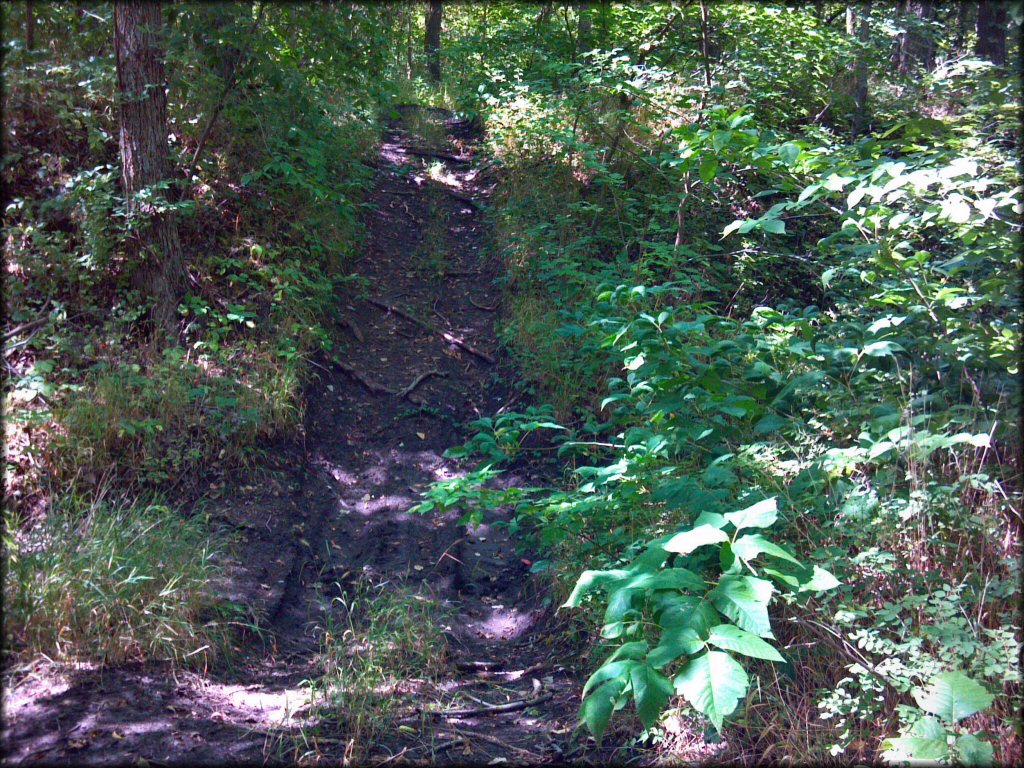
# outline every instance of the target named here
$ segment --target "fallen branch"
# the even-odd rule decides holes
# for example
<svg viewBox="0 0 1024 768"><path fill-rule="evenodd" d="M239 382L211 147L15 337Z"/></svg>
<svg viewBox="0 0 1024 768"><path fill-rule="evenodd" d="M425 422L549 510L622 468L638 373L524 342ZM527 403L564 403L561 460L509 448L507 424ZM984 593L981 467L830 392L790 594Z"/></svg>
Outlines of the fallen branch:
<svg viewBox="0 0 1024 768"><path fill-rule="evenodd" d="M458 156L446 153L414 148L403 147L402 151L416 156L429 157L445 160L456 163L467 164L471 162L470 158L463 156Z"/></svg>
<svg viewBox="0 0 1024 768"><path fill-rule="evenodd" d="M502 662L492 661L462 661L455 664L457 669L465 671L490 670L500 669L503 665Z"/></svg>
<svg viewBox="0 0 1024 768"><path fill-rule="evenodd" d="M405 388L401 392L397 393L400 398L403 398L408 396L424 381L432 376L445 377L445 374L435 369L432 369L419 375Z"/></svg>
<svg viewBox="0 0 1024 768"><path fill-rule="evenodd" d="M424 714L446 718L455 717L466 717L494 715L517 711L531 707L549 700L553 694L547 693L532 699L522 699L498 705L488 705L483 708L440 710L429 711Z"/></svg>
<svg viewBox="0 0 1024 768"><path fill-rule="evenodd" d="M481 204L469 197L461 194L445 186L438 187L454 198L462 202L479 211L485 210Z"/></svg>
<svg viewBox="0 0 1024 768"><path fill-rule="evenodd" d="M21 333L34 329L50 321L50 316L46 315L25 323L23 323L4 333L1 341L5 342Z"/></svg>
<svg viewBox="0 0 1024 768"><path fill-rule="evenodd" d="M492 365L495 363L495 358L489 354L477 349L465 341L446 332L440 331L405 311L399 308L376 299L368 298L368 302L386 311L397 315L433 334L439 335L445 340Z"/></svg>
<svg viewBox="0 0 1024 768"><path fill-rule="evenodd" d="M487 306L479 304L473 300L472 296L468 296L469 303L474 307L483 311L492 312L496 311L499 307L497 305L493 306Z"/></svg>

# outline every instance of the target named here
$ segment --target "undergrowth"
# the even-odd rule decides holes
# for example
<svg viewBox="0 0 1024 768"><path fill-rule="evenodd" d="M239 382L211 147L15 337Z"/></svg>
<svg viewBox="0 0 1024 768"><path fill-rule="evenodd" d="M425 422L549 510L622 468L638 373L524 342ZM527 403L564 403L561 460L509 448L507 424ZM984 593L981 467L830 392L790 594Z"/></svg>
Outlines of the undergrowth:
<svg viewBox="0 0 1024 768"><path fill-rule="evenodd" d="M89 662L112 664L144 660L166 660L201 670L228 655L240 614L211 591L217 545L202 517L183 518L160 503L107 498L93 503L86 509L63 509L52 514L23 540L16 556L7 560L4 575L4 646L7 653L23 659L41 655L58 662Z"/></svg>
<svg viewBox="0 0 1024 768"><path fill-rule="evenodd" d="M296 759L305 760L318 755L317 735L343 739L345 764L362 764L374 757L374 747L398 726L397 716L412 701L423 695L424 688L440 677L446 666L445 610L435 599L421 594L404 585L363 579L346 589L338 586L339 596L322 600L323 623L318 626L320 645L316 676L306 681L310 706L310 717L318 724L296 736Z"/></svg>

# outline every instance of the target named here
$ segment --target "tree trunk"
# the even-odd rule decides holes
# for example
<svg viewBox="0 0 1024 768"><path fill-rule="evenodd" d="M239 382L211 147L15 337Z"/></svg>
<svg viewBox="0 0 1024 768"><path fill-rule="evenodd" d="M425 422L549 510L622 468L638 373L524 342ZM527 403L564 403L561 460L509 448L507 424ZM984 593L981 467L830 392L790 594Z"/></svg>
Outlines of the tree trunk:
<svg viewBox="0 0 1024 768"><path fill-rule="evenodd" d="M577 25L576 48L577 56L582 53L590 49L592 36L593 24L591 13L586 2L577 2L576 7L578 20Z"/></svg>
<svg viewBox="0 0 1024 768"><path fill-rule="evenodd" d="M184 261L175 221L171 213L159 210L167 199L163 191L153 189L154 185L169 180L166 97L161 32L161 14L159 2L117 2L114 6L114 36L120 103L120 126L119 139L122 164L122 178L131 228L127 243L135 270L134 281L153 301L152 319L156 328L174 331L177 305L184 286Z"/></svg>
<svg viewBox="0 0 1024 768"><path fill-rule="evenodd" d="M935 8L933 0L901 0L896 9L908 28L897 37L896 46L896 61L899 72L904 75L914 75L918 67L922 67L927 71L933 71L935 64L935 42L931 32L925 29L923 25L935 19Z"/></svg>
<svg viewBox="0 0 1024 768"><path fill-rule="evenodd" d="M852 65L851 96L853 103L853 111L851 117L851 132L854 137L858 136L863 130L866 120L868 91L867 86L867 65L863 50L858 50ZM857 36L859 42L864 45L869 39L869 27L866 15L862 14L858 17L855 6L847 6L846 17L847 34ZM869 6L865 4L865 11Z"/></svg>
<svg viewBox="0 0 1024 768"><path fill-rule="evenodd" d="M975 54L979 57L987 59L998 66L1004 66L1006 62L1006 43L1007 11L1006 4L998 0L979 0L976 25L977 39L975 47Z"/></svg>
<svg viewBox="0 0 1024 768"><path fill-rule="evenodd" d="M965 49L967 30L970 23L970 18L971 4L967 2L962 2L957 5L956 23L957 33L953 45L953 50L958 53L963 53Z"/></svg>
<svg viewBox="0 0 1024 768"><path fill-rule="evenodd" d="M33 7L33 0L26 0L25 5L25 46L27 51L34 51L35 43L35 17Z"/></svg>
<svg viewBox="0 0 1024 768"><path fill-rule="evenodd" d="M443 6L441 0L429 0L425 23L425 51L427 62L427 67L430 78L434 83L439 83L441 78L440 41L443 13Z"/></svg>
<svg viewBox="0 0 1024 768"><path fill-rule="evenodd" d="M413 14L411 6L405 6L406 39L405 61L406 67L406 80L412 80L414 72L413 22Z"/></svg>

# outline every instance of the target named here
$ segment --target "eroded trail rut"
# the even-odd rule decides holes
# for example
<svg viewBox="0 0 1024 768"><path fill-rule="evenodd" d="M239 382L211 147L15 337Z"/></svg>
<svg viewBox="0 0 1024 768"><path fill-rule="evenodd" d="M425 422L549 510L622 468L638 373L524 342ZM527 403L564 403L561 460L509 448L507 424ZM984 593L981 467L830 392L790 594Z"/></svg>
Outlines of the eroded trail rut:
<svg viewBox="0 0 1024 768"><path fill-rule="evenodd" d="M546 639L551 613L507 531L493 522L475 528L458 525L459 512L418 516L406 513L429 483L466 471L441 454L463 439L458 425L501 408L509 400L512 372L500 361L494 329L499 293L493 282L499 267L485 258L485 225L480 209L487 193L471 160L473 137L468 125L443 113L418 110L420 132L407 119L388 127L367 212L368 245L353 269L364 281L359 297L340 300L337 318L341 343L333 359L319 359L319 379L310 386L304 450L289 481L241 489L213 512L241 537L235 558L226 564L225 592L262 612L268 625L262 644L228 675L204 677L152 667L21 676L6 713L8 762L99 764L145 761L164 764L293 762L300 754L294 736L318 734L305 751L334 761L352 753L344 730L344 696L335 708L339 724L332 733L331 717L312 723L303 681L316 676L322 630L334 597L357 584L394 585L428 600L446 635L448 653L435 680L409 683L388 733L361 748L364 762L489 763L500 757L514 764L564 761L579 691ZM512 473L503 482L528 482Z"/></svg>

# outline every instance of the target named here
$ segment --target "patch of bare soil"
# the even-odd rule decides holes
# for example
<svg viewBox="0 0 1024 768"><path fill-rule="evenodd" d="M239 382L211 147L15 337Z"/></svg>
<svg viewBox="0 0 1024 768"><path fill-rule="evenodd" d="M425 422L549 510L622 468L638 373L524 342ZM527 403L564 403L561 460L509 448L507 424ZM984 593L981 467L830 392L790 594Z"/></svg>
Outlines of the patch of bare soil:
<svg viewBox="0 0 1024 768"><path fill-rule="evenodd" d="M311 722L305 680L315 677L324 621L333 597L359 580L412 586L435 602L449 642L441 678L403 704L394 728L367 751L367 762L558 764L581 753L569 746L580 692L564 653L552 645L553 610L528 572L528 562L497 519L475 529L458 525L458 512L420 516L406 513L430 482L453 477L465 469L441 454L464 439L459 425L509 404L513 373L502 360L494 330L499 300L497 264L485 258L487 232L482 214L487 191L473 162L473 135L469 125L442 112L413 111L433 117L434 135L416 135L406 119L388 125L366 220L370 241L354 269L366 282L359 299L341 299L338 310L340 348L335 358L316 360L318 376L309 387L305 444L275 458L293 466L257 487L238 487L211 511L238 538L233 557L225 559L224 593L262 618L262 625L231 669L203 676L153 664L115 669L59 669L41 663L13 674L4 695L3 761L35 765L290 763L304 751L337 763L351 750L343 727ZM527 478L510 473L503 482L525 483Z"/></svg>

